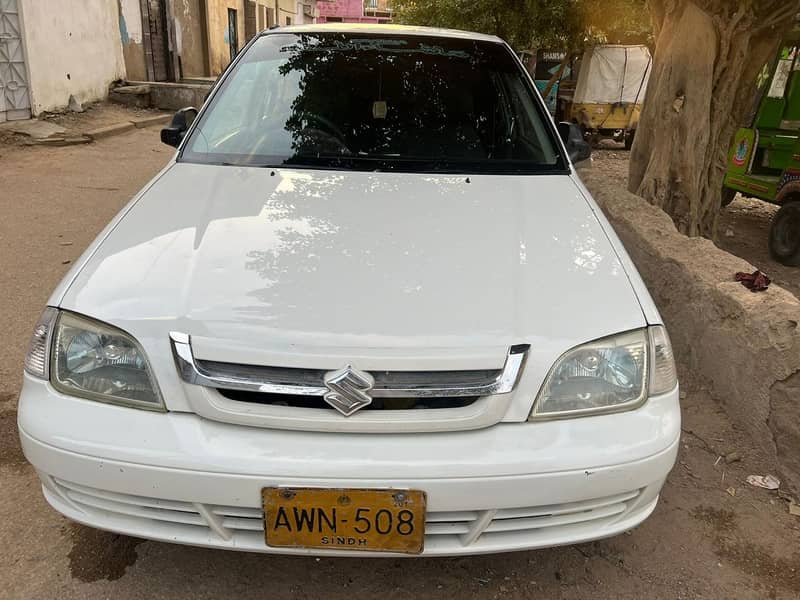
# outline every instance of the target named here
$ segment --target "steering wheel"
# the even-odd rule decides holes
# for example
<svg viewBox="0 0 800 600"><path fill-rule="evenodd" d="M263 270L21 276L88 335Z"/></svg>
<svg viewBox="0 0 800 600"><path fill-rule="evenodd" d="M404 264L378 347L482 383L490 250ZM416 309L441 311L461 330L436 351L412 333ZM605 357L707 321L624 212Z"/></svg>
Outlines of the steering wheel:
<svg viewBox="0 0 800 600"><path fill-rule="evenodd" d="M302 112L302 118L303 120L310 123L315 123L318 125L322 125L322 129L318 127L314 129L320 129L337 137L340 141L344 142L345 136L341 129L330 120L323 116L316 113L308 112Z"/></svg>
<svg viewBox="0 0 800 600"><path fill-rule="evenodd" d="M304 112L301 119L307 123L303 130L315 134L322 134L326 141L334 142L338 146L347 154L352 154L345 141L345 136L341 129L330 120L323 116L316 113Z"/></svg>

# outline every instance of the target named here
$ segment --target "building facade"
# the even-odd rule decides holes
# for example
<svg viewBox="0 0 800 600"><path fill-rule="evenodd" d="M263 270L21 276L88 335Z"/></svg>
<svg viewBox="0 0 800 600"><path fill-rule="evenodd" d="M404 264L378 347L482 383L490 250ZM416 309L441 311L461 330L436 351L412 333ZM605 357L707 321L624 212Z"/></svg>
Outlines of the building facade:
<svg viewBox="0 0 800 600"><path fill-rule="evenodd" d="M125 78L125 63L121 46L117 5L107 0L60 0L56 2L44 2L40 0L0 0L0 121L24 119L42 112L56 110L67 106L71 95L81 102L89 102L106 98L110 82Z"/></svg>
<svg viewBox="0 0 800 600"><path fill-rule="evenodd" d="M320 16L320 7L328 8L327 20L335 21L335 11L345 15L339 20L385 22L385 0L369 0L355 2L316 0L61 0L54 2L39 0L0 0L0 121L24 119L42 112L62 109L68 105L71 95L83 103L106 99L110 83L118 80L139 81L174 81L215 78L222 72L245 44L259 31L272 27L325 21Z"/></svg>
<svg viewBox="0 0 800 600"><path fill-rule="evenodd" d="M393 14L390 0L329 0L318 2L319 22L371 23L391 23Z"/></svg>
<svg viewBox="0 0 800 600"><path fill-rule="evenodd" d="M316 1L304 0L281 0L277 2L273 0L252 0L252 10L248 12L248 18L252 21L252 25L248 22L248 35L252 35L259 31L265 30L275 26L283 26L296 24L315 23L319 14Z"/></svg>
<svg viewBox="0 0 800 600"><path fill-rule="evenodd" d="M276 26L315 22L317 14L317 0L118 0L121 32L128 79L134 81L178 81L185 79L217 77L237 53L257 32Z"/></svg>

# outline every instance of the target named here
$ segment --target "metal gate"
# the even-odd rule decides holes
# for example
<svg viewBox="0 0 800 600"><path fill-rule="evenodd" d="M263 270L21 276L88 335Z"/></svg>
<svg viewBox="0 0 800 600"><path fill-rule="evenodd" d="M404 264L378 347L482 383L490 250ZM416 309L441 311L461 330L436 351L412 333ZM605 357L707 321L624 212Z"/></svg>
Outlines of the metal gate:
<svg viewBox="0 0 800 600"><path fill-rule="evenodd" d="M17 0L0 0L0 122L8 120L17 120L30 118L30 102L28 90L28 81L23 49L21 23L17 4Z"/></svg>

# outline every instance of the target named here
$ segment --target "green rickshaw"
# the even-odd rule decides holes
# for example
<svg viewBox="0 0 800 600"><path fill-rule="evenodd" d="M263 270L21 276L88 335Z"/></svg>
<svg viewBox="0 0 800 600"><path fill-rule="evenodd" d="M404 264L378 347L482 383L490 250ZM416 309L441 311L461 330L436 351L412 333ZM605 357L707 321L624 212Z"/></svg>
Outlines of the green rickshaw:
<svg viewBox="0 0 800 600"><path fill-rule="evenodd" d="M758 83L758 101L751 127L738 129L729 151L727 169L722 196L722 205L727 206L738 192L782 206L773 219L769 239L769 248L774 259L787 266L800 266L800 31L796 31L783 45L774 63L762 71Z"/></svg>

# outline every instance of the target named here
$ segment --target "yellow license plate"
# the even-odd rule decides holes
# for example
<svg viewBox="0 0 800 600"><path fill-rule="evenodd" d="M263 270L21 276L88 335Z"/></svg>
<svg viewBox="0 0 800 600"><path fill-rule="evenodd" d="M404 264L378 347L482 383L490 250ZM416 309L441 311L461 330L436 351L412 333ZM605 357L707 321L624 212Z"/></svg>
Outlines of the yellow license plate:
<svg viewBox="0 0 800 600"><path fill-rule="evenodd" d="M262 493L264 511L266 544L271 547L346 550L419 554L423 549L426 502L426 495L423 491L395 490L282 488L263 488Z"/></svg>

